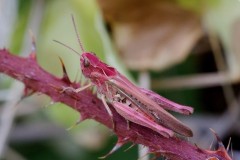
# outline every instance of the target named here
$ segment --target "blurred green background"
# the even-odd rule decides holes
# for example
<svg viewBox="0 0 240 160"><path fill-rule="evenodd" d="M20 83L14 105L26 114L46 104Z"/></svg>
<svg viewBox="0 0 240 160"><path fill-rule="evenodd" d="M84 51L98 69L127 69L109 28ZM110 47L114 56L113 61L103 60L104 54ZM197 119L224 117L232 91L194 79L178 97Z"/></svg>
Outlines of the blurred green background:
<svg viewBox="0 0 240 160"><path fill-rule="evenodd" d="M147 72L147 79L150 79L148 87L174 101L194 107L195 115L188 117L183 117L176 115L193 129L195 135L191 141L205 148L210 146L210 142L214 139L208 128L216 129L226 146L230 137L232 137L234 154L238 157L240 148L239 142L239 105L232 104L237 99L239 92L240 67L239 58L240 49L234 47L240 38L238 25L233 31L233 25L238 23L240 15L240 5L238 0L231 2L224 0L215 1L198 0L194 1L186 0L174 0L170 1L173 5L163 18L156 14L144 9L145 4L150 3L146 1L141 2L134 1L130 3L117 0L115 5L112 1L78 0L0 0L0 32L1 36L0 47L6 47L13 53L26 57L31 51L31 31L36 38L37 61L44 69L58 77L62 76L62 69L59 57L62 58L71 81L79 80L81 75L79 57L70 50L52 41L55 40L61 41L77 51L81 52L71 18L72 14L75 19L81 40L86 51L94 52L100 59L116 68L135 83L140 82L142 76ZM18 111L11 117L12 121L5 149L1 156L8 160L57 160L95 160L109 152L118 139L108 128L92 120L87 120L68 131L67 128L71 127L78 120L80 115L70 107L57 103L52 103L50 98L40 94L36 94L21 101L17 107ZM136 45L139 50L132 51L136 54L148 46L155 45L154 36L159 33L148 33L152 31L147 26L148 22L140 18L137 22L133 21L138 12L148 15L155 14L154 27L163 30L162 26L172 29L168 37L160 42L164 44L171 39L177 40L160 47L160 43L152 47L171 51L171 48L181 48L180 42L187 42L186 49L181 50L183 55L179 57L173 54L171 59L177 59L172 61L163 56L163 61L167 61L167 65L161 68L155 69L148 63L144 69L134 69L123 63L133 60L139 56L130 55L128 60L124 54L139 41L129 38L132 43L124 44L123 41L129 41L126 37L137 36L140 30L143 34L143 46ZM177 10L191 11L198 21L194 31L186 30L175 24L175 21L184 21L184 19L169 18L170 13L175 12L177 3ZM127 144L105 159L109 160L138 159L137 145L126 151L131 144ZM3 114L5 101L10 101L5 96L14 81L1 73L0 80L1 115ZM218 44L221 51L220 56L215 54L214 39ZM225 79L218 78L218 73L226 73L224 76L230 76ZM156 23L160 18L167 19L167 23ZM166 3L162 0L161 2L153 1L152 3ZM178 37L180 31L185 34ZM137 11L132 14L129 10ZM183 13L179 11L173 14ZM153 57L152 62L157 59ZM214 73L212 76L207 73Z"/></svg>

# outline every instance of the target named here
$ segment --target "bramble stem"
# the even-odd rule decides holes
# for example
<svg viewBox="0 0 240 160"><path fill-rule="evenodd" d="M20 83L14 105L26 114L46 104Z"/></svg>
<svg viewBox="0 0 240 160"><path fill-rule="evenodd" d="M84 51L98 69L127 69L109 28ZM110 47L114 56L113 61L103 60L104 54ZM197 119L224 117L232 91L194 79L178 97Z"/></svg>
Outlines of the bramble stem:
<svg viewBox="0 0 240 160"><path fill-rule="evenodd" d="M72 83L66 80L66 77L60 79L43 70L37 63L33 54L28 58L22 58L17 56L11 55L7 50L3 49L0 52L0 72L12 77L24 83L26 88L38 92L45 94L52 98L53 101L57 102L61 102L71 107L77 111L81 113L82 119L93 119L101 123L110 128L112 128L112 123L109 119L109 115L105 109L103 104L100 99L97 98L96 94L94 94L89 90L84 90L78 93L68 91L61 93L63 87L73 86L76 88L82 87L78 84ZM158 153L167 157L173 160L200 160L207 159L211 157L216 157L221 160L229 160L231 159L227 154L223 146L220 146L217 151L212 151L201 149L187 141L179 138L175 137L166 138L162 136L154 131L145 127L132 123L130 129L127 127L127 123L125 119L116 112L110 104L109 106L114 116L115 127L114 131L117 136L121 140L125 143L128 141L133 143L140 144L149 147L151 153Z"/></svg>

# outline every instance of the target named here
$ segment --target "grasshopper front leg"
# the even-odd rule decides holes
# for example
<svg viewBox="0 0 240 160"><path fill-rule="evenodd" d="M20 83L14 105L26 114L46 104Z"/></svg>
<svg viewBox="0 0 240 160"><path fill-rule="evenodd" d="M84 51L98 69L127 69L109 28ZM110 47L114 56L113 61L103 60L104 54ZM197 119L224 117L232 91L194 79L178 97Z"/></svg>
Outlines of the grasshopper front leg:
<svg viewBox="0 0 240 160"><path fill-rule="evenodd" d="M82 87L76 89L71 87L63 87L62 93L63 92L65 92L67 90L73 91L73 92L77 93L82 91L93 86L93 84L91 83L88 84Z"/></svg>

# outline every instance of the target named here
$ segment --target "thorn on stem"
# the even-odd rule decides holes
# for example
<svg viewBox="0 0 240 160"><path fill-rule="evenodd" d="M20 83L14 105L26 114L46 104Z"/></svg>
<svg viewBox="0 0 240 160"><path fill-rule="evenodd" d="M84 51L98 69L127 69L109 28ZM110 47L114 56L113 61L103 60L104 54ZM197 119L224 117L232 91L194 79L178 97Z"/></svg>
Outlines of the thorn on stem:
<svg viewBox="0 0 240 160"><path fill-rule="evenodd" d="M218 144L218 148L224 148L225 150L225 148L220 138L215 131L211 128L209 128L212 133L213 133L217 140Z"/></svg>
<svg viewBox="0 0 240 160"><path fill-rule="evenodd" d="M110 152L105 155L101 157L98 158L100 159L104 159L113 153L126 143L128 140L127 136L126 138L119 138L116 144Z"/></svg>

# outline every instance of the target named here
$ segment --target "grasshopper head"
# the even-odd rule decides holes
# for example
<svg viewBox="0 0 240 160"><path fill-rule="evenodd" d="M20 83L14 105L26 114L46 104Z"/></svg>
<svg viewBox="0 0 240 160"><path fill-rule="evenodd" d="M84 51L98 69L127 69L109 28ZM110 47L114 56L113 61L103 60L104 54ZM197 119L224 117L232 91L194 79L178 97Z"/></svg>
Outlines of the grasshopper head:
<svg viewBox="0 0 240 160"><path fill-rule="evenodd" d="M117 75L118 71L117 73L116 69L104 63L93 53L86 52L81 55L80 61L82 72L83 73L85 77L92 79L90 80L96 79L100 80L106 80L116 75Z"/></svg>

